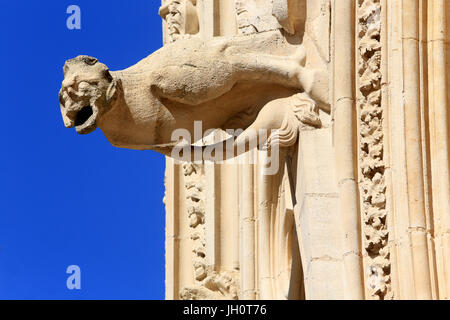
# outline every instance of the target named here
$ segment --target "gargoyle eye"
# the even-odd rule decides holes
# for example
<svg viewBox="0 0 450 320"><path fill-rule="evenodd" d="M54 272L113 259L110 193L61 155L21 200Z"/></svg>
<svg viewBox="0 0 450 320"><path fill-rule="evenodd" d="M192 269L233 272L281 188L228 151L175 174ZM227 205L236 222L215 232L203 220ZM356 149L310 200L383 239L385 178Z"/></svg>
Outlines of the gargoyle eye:
<svg viewBox="0 0 450 320"><path fill-rule="evenodd" d="M79 83L78 84L78 90L83 90L87 89L91 86L95 86L98 85L99 81L94 80L91 80L87 81L83 81Z"/></svg>
<svg viewBox="0 0 450 320"><path fill-rule="evenodd" d="M59 101L62 106L66 105L65 104L65 99L67 98L67 94L62 88L59 93Z"/></svg>

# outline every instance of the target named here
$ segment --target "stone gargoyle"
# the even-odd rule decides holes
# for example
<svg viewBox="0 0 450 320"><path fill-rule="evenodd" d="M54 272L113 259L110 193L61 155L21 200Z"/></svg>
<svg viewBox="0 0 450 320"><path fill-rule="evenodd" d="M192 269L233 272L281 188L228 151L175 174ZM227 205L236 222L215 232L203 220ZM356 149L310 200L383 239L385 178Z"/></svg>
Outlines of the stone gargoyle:
<svg viewBox="0 0 450 320"><path fill-rule="evenodd" d="M184 128L194 135L194 121L201 121L203 131L216 128L227 129L279 129L294 116L306 125L319 127L318 106L328 105L328 73L306 67L306 51L297 39L291 39L280 30L258 34L234 37L220 37L209 40L193 38L170 43L133 66L121 71L111 71L96 59L88 56L79 56L66 62L64 69L64 78L59 96L64 125L68 128L74 127L79 134L87 134L99 127L113 146L143 150L153 150L168 155L177 142L172 140L173 130ZM236 140L236 144L245 143L247 134L245 130Z"/></svg>

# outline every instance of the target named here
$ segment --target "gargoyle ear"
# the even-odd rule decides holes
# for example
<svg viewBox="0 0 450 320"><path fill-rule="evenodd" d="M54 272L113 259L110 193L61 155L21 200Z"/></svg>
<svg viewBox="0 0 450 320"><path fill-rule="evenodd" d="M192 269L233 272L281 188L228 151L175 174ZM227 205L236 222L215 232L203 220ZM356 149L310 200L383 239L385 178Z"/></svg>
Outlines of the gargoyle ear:
<svg viewBox="0 0 450 320"><path fill-rule="evenodd" d="M113 103L116 99L120 90L121 86L121 81L119 80L113 79L110 84L107 90L106 95L106 100L107 104L109 104Z"/></svg>

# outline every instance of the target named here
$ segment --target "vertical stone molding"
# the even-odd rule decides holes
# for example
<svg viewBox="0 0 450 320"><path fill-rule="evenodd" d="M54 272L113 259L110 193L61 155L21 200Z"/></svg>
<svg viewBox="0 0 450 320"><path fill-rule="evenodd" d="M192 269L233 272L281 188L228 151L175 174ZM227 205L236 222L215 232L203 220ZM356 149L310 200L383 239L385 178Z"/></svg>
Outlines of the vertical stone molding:
<svg viewBox="0 0 450 320"><path fill-rule="evenodd" d="M449 137L450 133L450 121L449 98L450 78L447 73L449 69L450 61L449 35L450 31L450 4L446 0L429 1L427 9L428 16L427 49L428 58L429 104L429 110L424 110L425 124L428 120L429 152L426 158L429 163L430 171L427 175L428 181L428 189L432 190L430 195L432 211L434 218L430 227L435 230L433 235L435 242L431 241L430 245L434 245L435 250L436 268L437 276L432 277L432 283L434 290L433 298L450 299L450 262L449 258L450 250L450 177L449 171L450 159Z"/></svg>
<svg viewBox="0 0 450 320"><path fill-rule="evenodd" d="M380 0L358 0L357 17L358 23L357 27L358 41L357 68L358 76L357 85L358 89L357 100L359 128L359 154L361 210L363 225L363 232L364 248L369 260L365 271L367 275L367 284L370 296L380 299L392 299L390 272L391 268L388 243L389 237L386 201L386 188L385 173L386 167L384 157L385 150L383 124L385 118L382 102L382 74L381 65L382 61L381 24L382 13Z"/></svg>
<svg viewBox="0 0 450 320"><path fill-rule="evenodd" d="M357 175L355 171L356 163L355 157L356 149L354 136L356 127L354 120L356 114L355 109L354 75L355 53L354 39L355 35L355 27L354 18L355 12L354 1L350 0L335 1L334 16L335 21L334 62L334 134L333 138L335 152L334 157L336 169L336 177L339 190L339 208L341 219L341 229L343 241L342 253L344 265L344 298L349 299L364 299L364 286L362 278L361 233L359 221L360 217L357 196Z"/></svg>

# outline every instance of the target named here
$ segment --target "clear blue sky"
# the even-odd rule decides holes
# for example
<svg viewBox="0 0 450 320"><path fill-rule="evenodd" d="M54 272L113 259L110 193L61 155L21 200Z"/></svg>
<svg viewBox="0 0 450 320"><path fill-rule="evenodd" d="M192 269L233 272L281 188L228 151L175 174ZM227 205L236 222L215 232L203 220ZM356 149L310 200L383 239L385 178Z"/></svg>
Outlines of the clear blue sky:
<svg viewBox="0 0 450 320"><path fill-rule="evenodd" d="M164 211L163 200L164 157L152 151L136 151L113 148L99 129L88 136L80 136L72 129L65 129L59 112L58 94L63 78L62 68L65 60L83 54L94 56L113 70L129 67L162 46L161 18L157 15L160 0L99 1L76 0L30 1L2 1L0 12L0 53L2 72L0 78L2 118L0 129L2 144L0 162L0 299L164 299ZM79 265L82 273L82 290L70 292L66 287L66 268L70 265ZM66 8L72 4L79 5L82 15L82 29L73 31L66 28Z"/></svg>

